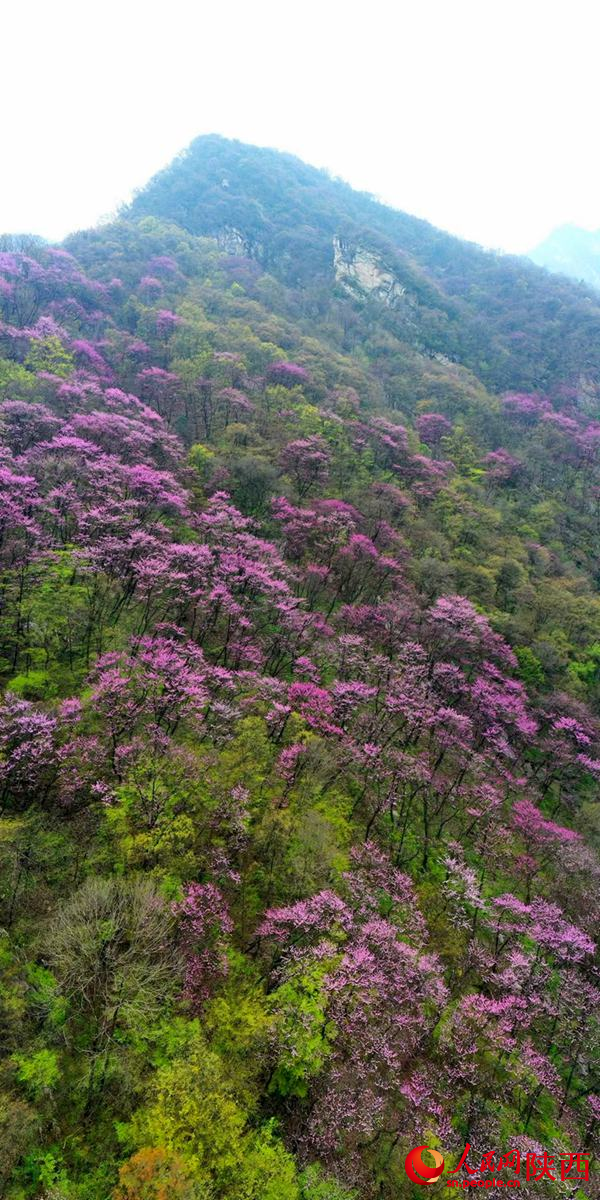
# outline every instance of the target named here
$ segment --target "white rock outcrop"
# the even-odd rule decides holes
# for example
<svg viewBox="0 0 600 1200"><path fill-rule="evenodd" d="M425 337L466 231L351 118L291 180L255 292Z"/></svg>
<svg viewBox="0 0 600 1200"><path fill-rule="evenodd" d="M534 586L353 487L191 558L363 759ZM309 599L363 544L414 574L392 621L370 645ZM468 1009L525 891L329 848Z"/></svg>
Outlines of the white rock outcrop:
<svg viewBox="0 0 600 1200"><path fill-rule="evenodd" d="M373 252L359 246L354 246L338 237L333 237L334 271L337 282L353 291L357 290L373 296L391 308L400 301L406 292L405 288Z"/></svg>
<svg viewBox="0 0 600 1200"><path fill-rule="evenodd" d="M249 239L236 227L225 226L218 231L216 237L217 243L220 249L226 253L241 257L253 257L253 247Z"/></svg>

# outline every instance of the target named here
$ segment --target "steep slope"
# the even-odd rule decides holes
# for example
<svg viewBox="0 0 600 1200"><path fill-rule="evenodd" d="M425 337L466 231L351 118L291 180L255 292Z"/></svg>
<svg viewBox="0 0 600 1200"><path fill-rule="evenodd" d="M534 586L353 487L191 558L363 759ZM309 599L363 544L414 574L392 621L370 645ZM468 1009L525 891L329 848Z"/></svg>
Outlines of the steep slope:
<svg viewBox="0 0 600 1200"><path fill-rule="evenodd" d="M445 234L423 221L384 206L290 156L215 137L201 137L170 167L156 176L139 194L129 210L134 217L150 214L175 222L194 234L216 236L227 250L253 256L263 267L288 284L322 296L322 288L331 289L341 248L349 258L365 252L396 278L404 299L385 322L400 339L429 353L441 353L475 371L490 388L527 389L577 383L583 375L596 389L600 380L600 301L595 292L537 271L526 259L498 256Z"/></svg>
<svg viewBox="0 0 600 1200"><path fill-rule="evenodd" d="M465 1143L473 1178L520 1179L523 1193L550 1198L561 1184L593 1197L579 1153L598 1153L598 779L600 775L600 420L588 323L597 320L588 294L529 266L496 259L380 206L284 156L203 138L117 221L49 248L32 239L0 245L0 869L0 1193L9 1200L393 1200L415 1192L404 1166L408 1150L427 1141L462 1178ZM502 371L522 380L525 366L549 388L505 392ZM505 335L507 313L520 305L528 327L523 340Z"/></svg>

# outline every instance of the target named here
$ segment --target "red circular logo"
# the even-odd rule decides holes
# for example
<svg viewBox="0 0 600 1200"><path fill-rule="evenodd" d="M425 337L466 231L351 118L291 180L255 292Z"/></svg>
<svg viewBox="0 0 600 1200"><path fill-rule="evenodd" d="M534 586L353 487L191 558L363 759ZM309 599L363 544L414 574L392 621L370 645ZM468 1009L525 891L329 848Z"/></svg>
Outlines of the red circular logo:
<svg viewBox="0 0 600 1200"><path fill-rule="evenodd" d="M413 1182L420 1185L425 1185L433 1183L440 1177L444 1169L444 1158L437 1152L424 1145L411 1150L406 1157L405 1162L406 1173ZM423 1160L421 1154L422 1150L427 1150L434 1160L435 1165L429 1168Z"/></svg>

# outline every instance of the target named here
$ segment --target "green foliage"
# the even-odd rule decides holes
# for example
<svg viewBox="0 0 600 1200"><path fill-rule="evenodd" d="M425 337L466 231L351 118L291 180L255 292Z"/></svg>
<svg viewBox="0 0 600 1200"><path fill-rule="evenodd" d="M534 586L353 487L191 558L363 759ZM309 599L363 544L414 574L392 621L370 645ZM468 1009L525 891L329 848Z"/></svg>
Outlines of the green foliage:
<svg viewBox="0 0 600 1200"><path fill-rule="evenodd" d="M515 647L515 652L519 665L519 673L521 678L528 688L539 688L544 686L546 679L542 665L540 661L533 652L530 647L525 646L523 647Z"/></svg>
<svg viewBox="0 0 600 1200"><path fill-rule="evenodd" d="M296 1200L298 1192L294 1162L268 1123L255 1132L248 1128L247 1114L237 1101L235 1080L228 1080L225 1068L218 1054L209 1048L199 1031L190 1044L186 1055L158 1071L149 1104L134 1116L131 1125L131 1136L138 1145L160 1145L167 1150L179 1153L194 1182L203 1188L213 1187L229 1200L258 1200L265 1195L274 1200Z"/></svg>
<svg viewBox="0 0 600 1200"><path fill-rule="evenodd" d="M249 1139L244 1150L243 1163L240 1175L234 1186L230 1189L231 1200L270 1200L300 1200L296 1169L293 1157L285 1148L268 1123Z"/></svg>
<svg viewBox="0 0 600 1200"><path fill-rule="evenodd" d="M189 459L190 465L197 474L199 479L200 483L204 484L210 476L214 462L215 454L212 449L198 442L190 448L189 455Z"/></svg>
<svg viewBox="0 0 600 1200"><path fill-rule="evenodd" d="M277 1018L279 1053L277 1065L271 1079L271 1089L283 1096L306 1097L312 1079L321 1071L330 1052L335 1030L325 1013L327 1006L323 983L329 965L326 961L305 971L299 971L277 989L273 995L272 1001Z"/></svg>
<svg viewBox="0 0 600 1200"><path fill-rule="evenodd" d="M232 496L238 506L246 513L259 517L266 513L271 498L276 492L278 476L274 466L266 459L248 454L230 459L230 467L232 482Z"/></svg>
<svg viewBox="0 0 600 1200"><path fill-rule="evenodd" d="M586 649L585 656L570 663L569 668L569 673L572 679L578 681L583 685L587 694L595 698L600 698L600 642L592 642Z"/></svg>
<svg viewBox="0 0 600 1200"><path fill-rule="evenodd" d="M35 376L20 363L0 357L0 398L15 398L19 396L26 396L35 388Z"/></svg>
<svg viewBox="0 0 600 1200"><path fill-rule="evenodd" d="M61 1026L66 1019L68 1008L67 1002L60 992L58 981L51 971L35 962L28 965L26 976L29 989L28 994L28 1002L38 1019L46 1022L51 1026Z"/></svg>
<svg viewBox="0 0 600 1200"><path fill-rule="evenodd" d="M213 1048L238 1082L246 1076L249 1083L255 1082L271 1045L273 1029L273 1018L263 990L252 979L252 974L246 959L241 955L237 957L232 953L228 977L222 993L209 1002L205 1011L203 1024Z"/></svg>
<svg viewBox="0 0 600 1200"><path fill-rule="evenodd" d="M2 1092L0 1096L0 1184L6 1187L14 1169L23 1155L28 1151L34 1141L40 1125L40 1119L34 1108L20 1099L14 1099L9 1092Z"/></svg>
<svg viewBox="0 0 600 1200"><path fill-rule="evenodd" d="M60 1070L58 1056L54 1051L47 1049L42 1049L29 1055L15 1055L16 1076L19 1082L34 1100L39 1099L47 1092L51 1091L60 1079Z"/></svg>
<svg viewBox="0 0 600 1200"><path fill-rule="evenodd" d="M88 669L93 649L88 636L90 616L102 615L97 605L101 598L90 590L89 583L80 576L71 551L65 550L41 556L30 569L26 598L21 607L21 630L19 649L19 661L26 669L13 678L10 684L13 691L32 699L49 699L60 691L70 693L81 682L84 672ZM28 694L37 691L38 695Z"/></svg>
<svg viewBox="0 0 600 1200"><path fill-rule="evenodd" d="M56 695L56 687L53 683L47 671L39 669L15 676L9 681L8 690L27 700L47 700Z"/></svg>
<svg viewBox="0 0 600 1200"><path fill-rule="evenodd" d="M74 368L74 358L63 345L59 338L54 336L33 340L24 365L34 373L44 371L64 379L68 378Z"/></svg>
<svg viewBox="0 0 600 1200"><path fill-rule="evenodd" d="M300 1176L301 1200L355 1200L358 1194L355 1190L346 1188L333 1177L324 1173L321 1167L315 1164L308 1167Z"/></svg>

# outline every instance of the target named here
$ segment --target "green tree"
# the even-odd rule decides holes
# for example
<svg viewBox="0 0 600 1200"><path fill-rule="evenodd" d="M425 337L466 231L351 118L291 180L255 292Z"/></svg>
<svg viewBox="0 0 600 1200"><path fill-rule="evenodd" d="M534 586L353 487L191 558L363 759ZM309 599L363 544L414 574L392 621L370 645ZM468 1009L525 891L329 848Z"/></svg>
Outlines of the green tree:
<svg viewBox="0 0 600 1200"><path fill-rule="evenodd" d="M128 1033L143 1026L156 1017L172 996L178 980L171 933L173 917L149 880L89 878L58 911L51 924L45 946L45 955L55 971L63 993L70 1005L67 1033L72 1046L76 1038L84 1040L90 1061L85 1108L87 1113L103 1090L116 1046L126 1044Z"/></svg>

